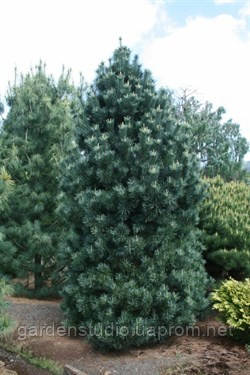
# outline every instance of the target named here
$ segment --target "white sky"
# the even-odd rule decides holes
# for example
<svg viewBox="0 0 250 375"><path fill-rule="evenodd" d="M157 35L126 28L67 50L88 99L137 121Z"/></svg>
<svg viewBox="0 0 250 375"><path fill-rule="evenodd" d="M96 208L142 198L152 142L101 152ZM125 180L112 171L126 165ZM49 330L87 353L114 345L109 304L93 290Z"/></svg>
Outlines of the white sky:
<svg viewBox="0 0 250 375"><path fill-rule="evenodd" d="M233 0L213 0L218 12L215 16L190 16L181 24L169 16L167 3L181 0L0 0L0 96L4 96L8 81L14 79L14 66L24 73L41 59L47 63L48 72L58 75L63 64L73 69L73 77L77 79L81 71L87 82L91 82L97 67L101 60L107 60L117 46L119 36L123 37L123 42L139 55L141 61L145 67L151 69L158 84L174 89L190 87L196 90L201 99L208 100L218 106L222 105L226 108L228 116L240 124L242 132L250 141L250 1L246 0L239 1L241 5L237 14L219 12L223 4L237 2Z"/></svg>

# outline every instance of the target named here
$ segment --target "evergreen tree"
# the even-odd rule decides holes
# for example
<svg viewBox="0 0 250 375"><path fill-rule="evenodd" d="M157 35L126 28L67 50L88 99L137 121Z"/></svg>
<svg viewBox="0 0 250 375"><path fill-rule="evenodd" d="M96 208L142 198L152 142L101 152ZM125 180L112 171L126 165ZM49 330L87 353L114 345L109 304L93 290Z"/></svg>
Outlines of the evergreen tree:
<svg viewBox="0 0 250 375"><path fill-rule="evenodd" d="M0 243L1 269L20 277L34 276L34 285L36 293L47 293L47 281L56 276L55 271L56 267L55 262L62 225L62 220L56 212L59 191L58 186L60 175L60 163L66 151L65 146L72 138L73 123L71 114L74 103L74 90L69 81L69 74L62 74L57 83L51 76L47 76L44 67L40 64L36 69L25 76L22 76L8 92L7 101L9 111L1 133L0 157L2 163L6 168L15 182L15 188L9 199L8 208L0 219L0 229L3 237Z"/></svg>
<svg viewBox="0 0 250 375"><path fill-rule="evenodd" d="M1 103L1 98L0 101L0 128L2 123L3 118L2 115L3 117L4 107L4 106L2 102Z"/></svg>
<svg viewBox="0 0 250 375"><path fill-rule="evenodd" d="M199 227L202 231L202 240L206 249L205 256L207 260L207 269L214 277L221 278L232 276L237 279L242 279L250 277L250 190L250 186L243 182L235 181L226 182L219 177L211 179L207 177L208 189L208 194L201 207Z"/></svg>
<svg viewBox="0 0 250 375"><path fill-rule="evenodd" d="M189 96L188 92L184 90L183 94L179 101L179 113L182 118L190 124L193 147L199 159L203 175L209 177L214 177L219 175L224 179L228 181L233 180L240 180L245 179L246 173L243 167L243 163L244 157L248 151L249 147L247 140L241 135L239 125L230 120L223 122L223 117L225 110L223 107L213 110L212 104L207 102L204 106L193 96Z"/></svg>
<svg viewBox="0 0 250 375"><path fill-rule="evenodd" d="M67 280L63 293L64 298L63 307L68 324L75 324L86 329L90 341L99 348L118 349L158 342L168 335L158 335L159 328L193 323L197 315L206 305L205 290L207 281L196 233L197 207L203 195L197 164L190 150L188 127L176 121L171 98L165 90L157 91L150 72L141 68L136 57L132 60L129 49L122 46L115 51L108 67L102 63L97 71L97 78L88 93L83 116L77 127L77 149L67 161L67 171L63 181L64 199L60 210L73 227L63 247L63 256L68 262Z"/></svg>
<svg viewBox="0 0 250 375"><path fill-rule="evenodd" d="M4 107L0 99L0 114L1 116L4 111Z"/></svg>

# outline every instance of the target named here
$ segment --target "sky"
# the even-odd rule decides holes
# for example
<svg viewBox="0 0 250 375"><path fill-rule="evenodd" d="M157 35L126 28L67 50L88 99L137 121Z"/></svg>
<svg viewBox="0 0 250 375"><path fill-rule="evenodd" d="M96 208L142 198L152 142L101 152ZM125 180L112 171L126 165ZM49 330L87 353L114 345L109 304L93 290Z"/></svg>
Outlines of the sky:
<svg viewBox="0 0 250 375"><path fill-rule="evenodd" d="M122 37L123 44L128 46L134 54L138 54L143 67L151 70L158 86L164 86L173 90L190 89L202 101L210 101L215 107L224 106L227 112L225 119L231 118L240 125L242 134L250 140L250 0L0 0L0 97L4 97L9 81L14 82L14 69L24 73L41 60L46 62L48 72L58 76L64 66L72 69L73 79L77 82L81 71L87 83L91 83L100 62L108 60L114 50L119 44L119 37Z"/></svg>

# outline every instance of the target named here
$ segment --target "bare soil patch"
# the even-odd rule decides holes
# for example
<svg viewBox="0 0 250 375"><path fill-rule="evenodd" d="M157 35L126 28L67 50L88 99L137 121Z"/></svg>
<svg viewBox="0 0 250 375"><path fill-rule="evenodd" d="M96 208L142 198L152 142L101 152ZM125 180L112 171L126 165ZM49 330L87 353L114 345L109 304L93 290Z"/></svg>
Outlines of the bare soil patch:
<svg viewBox="0 0 250 375"><path fill-rule="evenodd" d="M95 351L84 338L63 336L64 337L50 335L45 332L39 336L29 337L20 341L17 330L14 335L15 342L32 351L35 355L49 358L58 362L63 365L68 364L90 375L137 375L250 375L250 355L246 350L244 346L238 345L226 337L221 337L218 332L222 325L213 317L196 325L200 328L199 336L189 335L171 337L166 344L140 350L133 350L123 353L102 353ZM18 325L28 329L33 326L60 326L63 318L58 301L41 301L15 298L11 298L9 310L11 316L17 321ZM38 369L34 374L43 375ZM31 375L28 373L21 373L21 375Z"/></svg>

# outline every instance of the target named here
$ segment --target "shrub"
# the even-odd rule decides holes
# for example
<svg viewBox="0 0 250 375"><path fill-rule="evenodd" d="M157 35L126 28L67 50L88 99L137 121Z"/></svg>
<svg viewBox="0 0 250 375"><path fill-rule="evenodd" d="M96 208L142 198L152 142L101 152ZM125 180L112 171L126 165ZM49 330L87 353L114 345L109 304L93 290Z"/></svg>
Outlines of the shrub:
<svg viewBox="0 0 250 375"><path fill-rule="evenodd" d="M208 183L208 195L202 206L200 218L200 226L203 233L202 237L206 250L205 254L208 264L208 269L215 275L224 277L228 275L232 276L236 279L242 279L250 275L250 186L242 182L225 182L219 177L204 180Z"/></svg>
<svg viewBox="0 0 250 375"><path fill-rule="evenodd" d="M196 232L198 217L198 205L203 196L203 188L200 182L199 169L190 145L189 128L186 124L180 124L176 119L170 97L164 90L157 91L150 72L142 70L137 58L132 59L128 48L120 47L115 52L108 66L100 65L93 87L89 90L82 120L77 127L77 136L78 151L67 160L63 182L64 200L61 213L72 225L63 247L63 254L68 264L67 280L63 294L64 298L63 306L68 322L87 328L89 340L96 346L103 349L120 349L154 343L166 338L166 334L158 335L159 327L182 326L194 322L200 312L207 306L206 293L207 280Z"/></svg>
<svg viewBox="0 0 250 375"><path fill-rule="evenodd" d="M212 299L214 302L214 309L218 310L221 314L223 322L227 324L232 329L232 333L234 337L243 341L250 345L250 279L246 279L245 281L237 281L232 278L223 282L219 289L215 290L212 294Z"/></svg>

